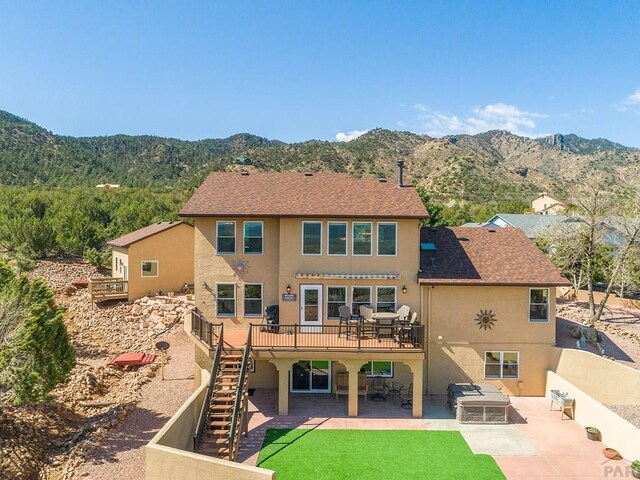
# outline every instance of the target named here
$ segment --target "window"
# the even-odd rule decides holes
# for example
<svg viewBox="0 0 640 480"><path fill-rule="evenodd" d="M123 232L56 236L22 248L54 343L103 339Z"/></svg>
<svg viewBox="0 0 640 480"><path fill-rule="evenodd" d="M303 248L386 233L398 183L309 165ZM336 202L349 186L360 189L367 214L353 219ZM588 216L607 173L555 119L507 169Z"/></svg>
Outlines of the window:
<svg viewBox="0 0 640 480"><path fill-rule="evenodd" d="M380 287L376 287L376 310L379 312L396 312L396 287L382 287L378 286Z"/></svg>
<svg viewBox="0 0 640 480"><path fill-rule="evenodd" d="M322 251L322 222L302 222L302 255L321 255Z"/></svg>
<svg viewBox="0 0 640 480"><path fill-rule="evenodd" d="M530 322L549 322L549 291L548 287L543 289L530 289L529 319Z"/></svg>
<svg viewBox="0 0 640 480"><path fill-rule="evenodd" d="M347 255L347 223L343 222L329 222L328 227L328 255Z"/></svg>
<svg viewBox="0 0 640 480"><path fill-rule="evenodd" d="M244 254L263 254L263 222L259 221L249 221L244 223Z"/></svg>
<svg viewBox="0 0 640 480"><path fill-rule="evenodd" d="M235 292L236 288L234 283L220 283L216 285L216 294L217 316L235 316Z"/></svg>
<svg viewBox="0 0 640 480"><path fill-rule="evenodd" d="M143 260L141 263L141 277L157 277L159 274L159 262L156 260Z"/></svg>
<svg viewBox="0 0 640 480"><path fill-rule="evenodd" d="M346 305L346 287L342 286L328 286L327 289L327 319L339 319L339 307L345 305Z"/></svg>
<svg viewBox="0 0 640 480"><path fill-rule="evenodd" d="M360 372L364 372L369 377L393 377L393 362L385 361L372 361L366 363L361 367Z"/></svg>
<svg viewBox="0 0 640 480"><path fill-rule="evenodd" d="M493 351L491 352L485 352L485 378L518 378L519 362L519 352L507 352Z"/></svg>
<svg viewBox="0 0 640 480"><path fill-rule="evenodd" d="M371 292L371 287L352 287L352 306L354 314L359 314L359 307L362 305L372 305Z"/></svg>
<svg viewBox="0 0 640 480"><path fill-rule="evenodd" d="M352 241L353 247L353 255L372 255L372 224L369 222L353 222L353 229Z"/></svg>
<svg viewBox="0 0 640 480"><path fill-rule="evenodd" d="M263 303L262 292L263 288L262 284L250 284L248 283L244 285L244 316L255 316L262 317Z"/></svg>
<svg viewBox="0 0 640 480"><path fill-rule="evenodd" d="M235 231L236 227L236 223L232 221L219 221L217 224L217 254L235 254L236 250Z"/></svg>
<svg viewBox="0 0 640 480"><path fill-rule="evenodd" d="M397 253L397 223L377 223L377 254L381 256L395 256Z"/></svg>

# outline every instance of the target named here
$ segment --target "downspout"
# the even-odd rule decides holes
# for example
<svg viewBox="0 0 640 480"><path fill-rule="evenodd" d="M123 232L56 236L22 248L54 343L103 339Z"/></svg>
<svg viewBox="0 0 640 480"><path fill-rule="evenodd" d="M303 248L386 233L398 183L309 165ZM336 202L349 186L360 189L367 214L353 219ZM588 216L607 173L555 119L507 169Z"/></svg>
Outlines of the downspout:
<svg viewBox="0 0 640 480"><path fill-rule="evenodd" d="M430 347L431 331L430 310L431 302L431 287L426 287L427 297L426 319L427 325L427 339L425 342L427 350L427 394L430 395L431 393L431 345ZM425 298L422 295L421 298Z"/></svg>

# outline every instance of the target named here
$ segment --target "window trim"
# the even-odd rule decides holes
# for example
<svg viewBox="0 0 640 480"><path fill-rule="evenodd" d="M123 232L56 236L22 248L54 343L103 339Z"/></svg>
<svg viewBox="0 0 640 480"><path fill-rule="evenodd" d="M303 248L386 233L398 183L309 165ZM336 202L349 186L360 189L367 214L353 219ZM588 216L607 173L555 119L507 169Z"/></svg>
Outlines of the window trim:
<svg viewBox="0 0 640 480"><path fill-rule="evenodd" d="M349 222L343 221L329 221L327 224L327 256L348 256L349 252ZM345 254L340 254L330 253L330 235L331 225L345 225Z"/></svg>
<svg viewBox="0 0 640 480"><path fill-rule="evenodd" d="M159 260L141 260L141 278L155 278L159 277L160 272L159 271ZM144 275L143 267L142 266L144 262L154 263L154 261L157 265L157 271L156 275Z"/></svg>
<svg viewBox="0 0 640 480"><path fill-rule="evenodd" d="M549 287L530 287L528 294L529 295L528 302L528 322L538 324L546 324L550 322L551 304L551 293ZM546 319L531 319L531 305L546 305L547 309L547 314ZM533 290L547 290L547 300L546 304L538 303L531 303L531 294Z"/></svg>
<svg viewBox="0 0 640 480"><path fill-rule="evenodd" d="M352 234L351 239L352 237L352 243L351 241L352 247L351 252L352 256L363 257L368 257L373 256L374 247L373 246L373 233L374 231L373 226L373 222L361 221L353 221L352 224L352 228L351 230ZM355 251L355 226L360 224L366 224L370 225L371 234L370 241L370 254L356 254Z"/></svg>
<svg viewBox="0 0 640 480"><path fill-rule="evenodd" d="M398 287L394 285L376 285L375 288L376 295L375 299L375 303L374 303L376 311L378 311L378 302L379 304L378 295L378 289L381 288L393 288L394 290L394 300L395 310L392 312L396 312L398 308Z"/></svg>
<svg viewBox="0 0 640 480"><path fill-rule="evenodd" d="M215 285L216 289L215 290L216 314L216 317L231 318L237 318L237 286L235 282L216 282ZM233 290L234 294L233 298L234 310L233 314L220 314L218 304L219 299L218 296L218 285L233 285ZM224 300L230 300L229 298Z"/></svg>
<svg viewBox="0 0 640 480"><path fill-rule="evenodd" d="M393 378L395 373L394 361L390 360L372 360L370 361L364 362L363 365L367 364L367 363L372 366L373 361L374 362L389 362L391 365L391 373L388 375L384 374L380 375L375 375L373 374L373 369L369 369L372 373L371 375L366 375L367 379L368 378ZM365 369L365 374L366 374L366 370Z"/></svg>
<svg viewBox="0 0 640 480"><path fill-rule="evenodd" d="M263 316L264 306L264 287L263 283L255 282L247 282L243 284L243 317L254 318L258 317L259 318ZM248 314L245 312L246 308L246 304L245 303L247 299L246 294L246 287L249 285L260 285L261 289L260 306L260 313L256 314ZM248 300L252 300L254 301L258 299L252 298Z"/></svg>
<svg viewBox="0 0 640 480"><path fill-rule="evenodd" d="M389 222L377 222L376 227L376 255L386 257L398 257L398 222L387 221ZM379 253L380 247L379 240L380 242L380 238L379 227L382 225L395 225L395 254L383 254Z"/></svg>
<svg viewBox="0 0 640 480"><path fill-rule="evenodd" d="M307 221L302 221L301 226L301 254L304 256L322 256L323 248L323 222L315 220L309 220ZM319 234L320 242L320 252L316 254L317 253L304 253L304 228L305 224L320 224L320 236Z"/></svg>
<svg viewBox="0 0 640 480"><path fill-rule="evenodd" d="M484 379L520 379L520 369L521 365L520 360L520 351L513 351L485 350L483 355L484 373ZM504 353L515 353L517 357L516 361L517 369L518 374L515 377L511 376L506 377L503 375L504 359ZM499 365L500 376L487 376L486 368L487 366L486 357L487 353L500 353L500 360L498 364L491 364L494 365Z"/></svg>
<svg viewBox="0 0 640 480"><path fill-rule="evenodd" d="M216 255L236 255L237 249L237 222L234 220L220 220L216 222ZM234 241L234 248L233 252L220 252L219 249L219 237L220 239L218 227L220 223L233 223L234 233L233 237ZM232 238L226 236L224 238Z"/></svg>
<svg viewBox="0 0 640 480"><path fill-rule="evenodd" d="M258 220L247 220L243 222L243 255L264 255L264 221ZM245 239L247 238L260 238L261 244L260 253L248 252L246 250L246 246ZM259 223L261 226L261 236L259 237L247 236L246 234L245 225L248 223Z"/></svg>
<svg viewBox="0 0 640 480"><path fill-rule="evenodd" d="M325 298L326 298L325 302L326 310L326 320L339 320L339 317L329 317L329 296L328 292L329 288L340 288L344 289L345 297L345 305L349 306L348 297L348 293L349 293L347 285L326 285ZM330 302L333 303L338 303L336 302Z"/></svg>

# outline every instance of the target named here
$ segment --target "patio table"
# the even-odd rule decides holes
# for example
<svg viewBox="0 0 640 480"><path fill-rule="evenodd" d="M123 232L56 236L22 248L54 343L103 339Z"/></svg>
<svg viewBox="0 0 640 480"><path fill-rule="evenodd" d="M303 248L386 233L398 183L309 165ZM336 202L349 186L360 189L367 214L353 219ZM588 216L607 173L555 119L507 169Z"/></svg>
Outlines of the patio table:
<svg viewBox="0 0 640 480"><path fill-rule="evenodd" d="M390 336L393 336L393 325L398 320L399 316L396 312L375 312L371 315L374 321L375 319L377 328L376 333L379 342L381 342L381 327L388 331ZM381 325L381 321L388 320L393 324L386 325Z"/></svg>
<svg viewBox="0 0 640 480"><path fill-rule="evenodd" d="M390 395L392 400L394 399L397 394L399 396L404 385L398 382L393 381L388 383L387 382L387 386L389 394Z"/></svg>

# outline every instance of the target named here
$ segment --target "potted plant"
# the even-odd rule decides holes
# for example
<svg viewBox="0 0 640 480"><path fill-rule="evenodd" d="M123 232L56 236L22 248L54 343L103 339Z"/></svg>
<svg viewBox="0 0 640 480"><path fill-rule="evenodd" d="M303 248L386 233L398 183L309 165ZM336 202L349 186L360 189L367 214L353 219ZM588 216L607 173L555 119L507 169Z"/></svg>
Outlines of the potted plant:
<svg viewBox="0 0 640 480"><path fill-rule="evenodd" d="M631 470L634 477L635 478L640 478L640 460L635 460L635 461L631 463Z"/></svg>
<svg viewBox="0 0 640 480"><path fill-rule="evenodd" d="M598 441L599 441L601 437L601 433L599 429L595 427L586 427L585 429L589 440Z"/></svg>
<svg viewBox="0 0 640 480"><path fill-rule="evenodd" d="M606 458L613 460L618 460L622 459L622 457L618 451L612 448L607 447L603 449L603 453Z"/></svg>

